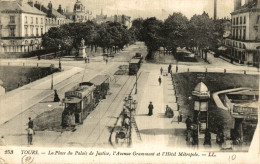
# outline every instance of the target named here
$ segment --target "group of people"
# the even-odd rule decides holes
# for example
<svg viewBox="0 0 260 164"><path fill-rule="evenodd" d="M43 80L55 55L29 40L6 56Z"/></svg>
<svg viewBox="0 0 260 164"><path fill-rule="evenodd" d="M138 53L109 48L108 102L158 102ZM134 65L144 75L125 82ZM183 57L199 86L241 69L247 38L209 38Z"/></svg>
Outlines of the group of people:
<svg viewBox="0 0 260 164"><path fill-rule="evenodd" d="M163 73L163 68L161 66L160 71L160 73L161 77L160 75L158 79L159 85L161 85L162 81L161 75L162 77ZM172 66L173 65L169 64L168 69L168 73L171 73Z"/></svg>
<svg viewBox="0 0 260 164"><path fill-rule="evenodd" d="M193 128L193 124L191 119L189 115L185 122L186 124L186 138L187 144L192 145L198 145L198 127L194 129ZM222 148L222 146L225 142L225 137L223 132L223 128L218 128L216 138L216 143L220 146L218 147ZM203 145L206 146L210 146L212 145L211 140L211 134L208 128L205 130L204 139Z"/></svg>
<svg viewBox="0 0 260 164"><path fill-rule="evenodd" d="M27 130L26 128L27 132L28 145L32 145L33 137L33 136L35 133L34 128L34 124L31 118L32 117L27 118L29 119L28 123L28 127ZM1 136L0 142L0 146L6 146L6 144L4 136Z"/></svg>

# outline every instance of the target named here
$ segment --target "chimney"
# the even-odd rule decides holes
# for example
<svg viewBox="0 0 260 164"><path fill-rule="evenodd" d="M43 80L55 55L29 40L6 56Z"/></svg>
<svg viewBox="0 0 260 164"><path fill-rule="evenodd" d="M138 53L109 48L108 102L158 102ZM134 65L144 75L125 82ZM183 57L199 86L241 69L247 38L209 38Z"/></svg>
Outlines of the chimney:
<svg viewBox="0 0 260 164"><path fill-rule="evenodd" d="M241 0L234 0L234 11L238 10L241 6Z"/></svg>
<svg viewBox="0 0 260 164"><path fill-rule="evenodd" d="M31 7L34 7L34 3L33 0L29 0L28 3Z"/></svg>
<svg viewBox="0 0 260 164"><path fill-rule="evenodd" d="M60 3L58 10L57 11L61 14L63 14L63 11Z"/></svg>
<svg viewBox="0 0 260 164"><path fill-rule="evenodd" d="M218 19L217 18L217 0L214 0L214 20Z"/></svg>

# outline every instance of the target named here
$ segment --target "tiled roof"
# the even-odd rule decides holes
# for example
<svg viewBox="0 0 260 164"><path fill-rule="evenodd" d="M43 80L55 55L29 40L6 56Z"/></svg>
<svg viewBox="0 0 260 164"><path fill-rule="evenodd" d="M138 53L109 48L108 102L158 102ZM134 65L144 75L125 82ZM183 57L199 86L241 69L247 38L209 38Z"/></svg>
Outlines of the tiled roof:
<svg viewBox="0 0 260 164"><path fill-rule="evenodd" d="M64 15L60 14L57 10L53 9L52 8L52 13L55 17L60 18L66 18Z"/></svg>
<svg viewBox="0 0 260 164"><path fill-rule="evenodd" d="M18 2L14 1L0 1L0 12L9 11L13 11L27 13L34 14L43 15L47 15L36 8L31 7L31 6L26 3L23 3L22 7Z"/></svg>

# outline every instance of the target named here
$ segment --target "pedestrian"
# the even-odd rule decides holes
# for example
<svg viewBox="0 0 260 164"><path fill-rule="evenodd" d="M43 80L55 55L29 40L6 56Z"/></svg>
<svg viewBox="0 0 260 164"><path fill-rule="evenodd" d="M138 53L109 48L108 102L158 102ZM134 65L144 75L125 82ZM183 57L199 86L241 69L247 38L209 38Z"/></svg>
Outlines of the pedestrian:
<svg viewBox="0 0 260 164"><path fill-rule="evenodd" d="M178 111L177 121L178 119L178 125L180 121L181 123L182 121L182 116L178 110L177 113Z"/></svg>
<svg viewBox="0 0 260 164"><path fill-rule="evenodd" d="M159 85L161 85L162 80L160 76L159 77L158 79Z"/></svg>
<svg viewBox="0 0 260 164"><path fill-rule="evenodd" d="M204 144L202 145L210 145L211 147L211 134L207 128L205 133L204 140Z"/></svg>
<svg viewBox="0 0 260 164"><path fill-rule="evenodd" d="M6 142L5 141L4 136L1 136L0 142L0 146L6 146Z"/></svg>
<svg viewBox="0 0 260 164"><path fill-rule="evenodd" d="M160 70L161 76L163 72L163 70L162 66Z"/></svg>
<svg viewBox="0 0 260 164"><path fill-rule="evenodd" d="M84 58L85 62L86 64L87 62L87 57Z"/></svg>
<svg viewBox="0 0 260 164"><path fill-rule="evenodd" d="M167 117L167 114L169 110L170 109L168 105L166 105L165 117L166 115Z"/></svg>
<svg viewBox="0 0 260 164"><path fill-rule="evenodd" d="M33 129L34 125L32 119L31 121L31 117L27 118L29 119L28 125L28 129L29 128Z"/></svg>
<svg viewBox="0 0 260 164"><path fill-rule="evenodd" d="M150 102L150 104L148 106L149 111L148 114L149 116L153 115L153 107L154 109L152 102Z"/></svg>
<svg viewBox="0 0 260 164"><path fill-rule="evenodd" d="M90 60L89 57L87 59L89 64Z"/></svg>
<svg viewBox="0 0 260 164"><path fill-rule="evenodd" d="M28 128L27 130L28 138L28 145L32 145L33 137L34 132L32 128Z"/></svg>
<svg viewBox="0 0 260 164"><path fill-rule="evenodd" d="M191 127L192 122L190 118L190 117L189 115L185 122L186 124L186 128L188 131Z"/></svg>
<svg viewBox="0 0 260 164"><path fill-rule="evenodd" d="M176 64L176 72L178 72L178 66Z"/></svg>
<svg viewBox="0 0 260 164"><path fill-rule="evenodd" d="M56 88L54 91L54 102L59 102L60 100L60 99L57 93L57 92Z"/></svg>
<svg viewBox="0 0 260 164"><path fill-rule="evenodd" d="M108 59L106 57L106 65L108 63Z"/></svg>

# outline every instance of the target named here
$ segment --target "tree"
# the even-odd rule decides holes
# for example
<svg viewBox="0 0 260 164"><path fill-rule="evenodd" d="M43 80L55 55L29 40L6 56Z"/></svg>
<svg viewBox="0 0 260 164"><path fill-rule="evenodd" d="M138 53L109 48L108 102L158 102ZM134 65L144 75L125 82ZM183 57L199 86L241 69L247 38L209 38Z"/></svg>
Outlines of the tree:
<svg viewBox="0 0 260 164"><path fill-rule="evenodd" d="M177 47L185 47L187 44L188 34L187 36L188 24L188 18L183 15L184 14L178 13L174 13L168 17L165 21L163 25L163 30L162 35L164 39L163 41L163 45L166 46L167 49L171 50L173 54L175 54L177 49Z"/></svg>
<svg viewBox="0 0 260 164"><path fill-rule="evenodd" d="M142 37L144 41L146 46L147 46L148 52L147 58L151 58L154 51L157 51L161 45L161 37L160 32L162 25L162 21L158 20L154 17L150 18L147 18L143 23L143 28L141 29Z"/></svg>
<svg viewBox="0 0 260 164"><path fill-rule="evenodd" d="M209 18L208 14L204 12L202 15L195 15L191 18L190 23L190 27L189 31L190 35L192 32L190 39L192 39L195 45L199 50L200 53L202 50L202 58L203 56L203 51L205 54L205 61L207 57L207 55L206 57L208 48L214 45L215 38L214 35L214 22L213 20Z"/></svg>
<svg viewBox="0 0 260 164"><path fill-rule="evenodd" d="M136 18L138 19L134 19L132 22L132 28L133 28L132 30L134 31L136 39L140 41L144 41L143 37L142 36L141 30L143 29L143 24L144 20L141 18Z"/></svg>

